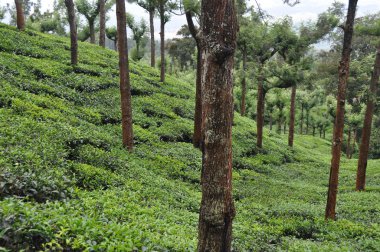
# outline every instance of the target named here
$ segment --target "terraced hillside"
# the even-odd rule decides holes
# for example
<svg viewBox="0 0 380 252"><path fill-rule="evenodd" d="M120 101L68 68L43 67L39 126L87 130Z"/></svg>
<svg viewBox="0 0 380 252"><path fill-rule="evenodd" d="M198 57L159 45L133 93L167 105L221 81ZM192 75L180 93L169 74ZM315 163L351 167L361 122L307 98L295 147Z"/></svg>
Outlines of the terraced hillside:
<svg viewBox="0 0 380 252"><path fill-rule="evenodd" d="M121 148L121 136L117 53L84 42L79 45L80 64L74 68L70 66L69 41L64 38L28 31L19 33L15 28L0 23L0 251L84 251L196 251L198 212L201 197L199 184L201 161L201 153L191 145L194 98L194 86L168 76L166 83L160 83L158 71L142 64L131 62L135 149L132 154ZM329 141L309 136L296 136L294 150L286 146L286 137L265 130L264 149L255 148L256 137L254 121L235 114L233 134L234 162L234 196L237 213L234 224L234 251L380 251L380 161L370 161L368 167L367 191L360 193L354 191L356 160L343 160L338 201L338 221L326 223L323 218L327 187L330 155Z"/></svg>

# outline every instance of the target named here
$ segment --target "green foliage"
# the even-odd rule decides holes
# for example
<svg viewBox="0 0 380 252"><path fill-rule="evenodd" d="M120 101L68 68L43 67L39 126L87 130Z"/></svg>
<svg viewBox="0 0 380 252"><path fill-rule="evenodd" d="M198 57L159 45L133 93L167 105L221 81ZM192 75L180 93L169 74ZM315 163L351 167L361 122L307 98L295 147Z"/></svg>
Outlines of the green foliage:
<svg viewBox="0 0 380 252"><path fill-rule="evenodd" d="M0 141L0 249L17 251L196 251L198 214L201 195L199 183L201 170L201 152L191 144L193 126L194 86L169 76L164 84L160 82L158 70L131 61L131 74L135 148L132 154L121 147L120 104L118 74L118 58L115 52L85 43L79 43L79 67L71 67L68 39L29 31L21 34L14 28L0 24ZM370 160L367 169L367 192L354 192L353 177L356 171L356 160L342 159L338 208L338 222L325 222L323 216L329 167L331 146L329 141L304 135L296 137L294 149L287 148L287 137L264 129L264 148L256 149L256 125L253 120L235 114L233 132L234 197L237 214L234 223L233 249L237 251L375 251L379 246L380 201L378 160ZM329 103L333 108L336 101L326 97L327 102L316 106L320 112L318 119L329 117ZM268 93L268 99L277 105L275 93ZM185 77L192 82L193 74Z"/></svg>

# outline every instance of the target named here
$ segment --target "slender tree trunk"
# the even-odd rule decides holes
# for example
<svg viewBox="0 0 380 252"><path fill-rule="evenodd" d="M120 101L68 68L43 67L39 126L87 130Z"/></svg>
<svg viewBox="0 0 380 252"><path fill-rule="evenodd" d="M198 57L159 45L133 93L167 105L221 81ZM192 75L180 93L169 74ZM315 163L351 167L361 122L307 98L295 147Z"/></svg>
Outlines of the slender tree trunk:
<svg viewBox="0 0 380 252"><path fill-rule="evenodd" d="M284 126L283 130L284 136L286 134L287 124L286 125L286 120L284 120Z"/></svg>
<svg viewBox="0 0 380 252"><path fill-rule="evenodd" d="M264 78L263 77L263 67L261 64L259 72L258 89L257 109L256 124L257 122L257 144L256 142L257 147L262 148L263 136L264 117L265 101L265 93L263 83Z"/></svg>
<svg viewBox="0 0 380 252"><path fill-rule="evenodd" d="M377 49L376 57L374 67L372 74L370 85L370 94L368 99L363 128L362 132L362 136L359 155L357 174L356 185L356 190L360 191L365 190L366 170L369 150L369 146L372 126L373 113L375 106L377 90L377 85L379 84L380 68L380 44Z"/></svg>
<svg viewBox="0 0 380 252"><path fill-rule="evenodd" d="M196 79L196 96L195 105L194 124L194 128L193 143L194 147L198 148L201 146L202 138L202 91L201 74L202 66L201 43L198 34L198 32L193 22L192 16L192 12L186 11L186 17L189 29L190 32L196 43L197 51L197 56Z"/></svg>
<svg viewBox="0 0 380 252"><path fill-rule="evenodd" d="M103 47L104 49L105 45L105 40L106 34L105 36L106 24L106 17L105 4L105 0L99 0L99 45Z"/></svg>
<svg viewBox="0 0 380 252"><path fill-rule="evenodd" d="M243 72L242 87L242 91L241 108L241 116L245 116L246 110L246 73L247 65L246 67L247 61L247 51L246 47L244 47L243 52Z"/></svg>
<svg viewBox="0 0 380 252"><path fill-rule="evenodd" d="M151 67L155 68L155 43L154 26L154 8L149 11L150 28L151 42Z"/></svg>
<svg viewBox="0 0 380 252"><path fill-rule="evenodd" d="M95 44L95 26L94 21L91 21L90 19L89 23L90 37L90 43Z"/></svg>
<svg viewBox="0 0 380 252"><path fill-rule="evenodd" d="M270 129L271 131L273 127L273 118L271 113L270 115L269 121Z"/></svg>
<svg viewBox="0 0 380 252"><path fill-rule="evenodd" d="M300 128L300 133L302 136L303 132L303 127L304 113L304 106L305 105L301 104L301 113Z"/></svg>
<svg viewBox="0 0 380 252"><path fill-rule="evenodd" d="M353 136L353 140L352 147L351 151L350 156L349 158L351 159L354 152L355 152L355 148L357 135L357 128L354 128L353 133L354 133Z"/></svg>
<svg viewBox="0 0 380 252"><path fill-rule="evenodd" d="M114 41L115 52L116 51L117 53L118 49L117 42L117 37Z"/></svg>
<svg viewBox="0 0 380 252"><path fill-rule="evenodd" d="M17 28L21 31L25 30L25 20L23 8L23 1L21 0L15 0L16 9L17 15Z"/></svg>
<svg viewBox="0 0 380 252"><path fill-rule="evenodd" d="M277 122L277 133L280 134L281 134L282 119L281 117L280 117Z"/></svg>
<svg viewBox="0 0 380 252"><path fill-rule="evenodd" d="M339 67L339 80L337 100L337 106L335 124L333 132L334 138L332 149L332 156L327 201L325 214L325 218L335 220L335 215L336 199L338 187L338 180L341 152L344 123L344 111L346 96L346 86L349 73L350 57L354 23L357 3L357 0L349 0L349 3L346 23L344 27L344 37L342 55Z"/></svg>
<svg viewBox="0 0 380 252"><path fill-rule="evenodd" d="M120 85L121 102L122 122L122 138L123 146L132 152L133 146L133 139L132 116L131 98L130 81L129 70L128 51L127 42L126 25L126 21L125 0L116 0L117 29L118 31L119 59Z"/></svg>
<svg viewBox="0 0 380 252"><path fill-rule="evenodd" d="M78 61L78 51L77 32L75 10L73 0L65 0L65 4L67 9L68 14L68 18L70 29L71 49L71 64L73 65L77 65Z"/></svg>
<svg viewBox="0 0 380 252"><path fill-rule="evenodd" d="M319 133L321 139L322 137L322 133L323 129L321 128L319 128Z"/></svg>
<svg viewBox="0 0 380 252"><path fill-rule="evenodd" d="M309 110L306 110L306 135L308 135L309 129Z"/></svg>
<svg viewBox="0 0 380 252"><path fill-rule="evenodd" d="M350 152L350 148L351 148L350 144L351 138L351 128L349 128L348 132L348 136L346 150L346 157L349 158L350 158L351 153Z"/></svg>
<svg viewBox="0 0 380 252"><path fill-rule="evenodd" d="M165 19L164 15L165 15L164 5L162 2L160 5L160 33L161 43L160 47L161 53L161 68L160 77L160 81L163 82L165 81Z"/></svg>
<svg viewBox="0 0 380 252"><path fill-rule="evenodd" d="M233 97L232 93L233 85L233 75L234 54L236 46L237 21L234 0L210 0L202 2L201 28L202 32L202 55L204 62L202 70L202 83L204 95L203 106L203 112L205 120L203 151L202 174L201 182L202 188L202 200L199 221L198 251L204 252L209 251L214 252L231 251L232 229L232 223L235 213L232 196L232 132L233 110Z"/></svg>
<svg viewBox="0 0 380 252"><path fill-rule="evenodd" d="M296 89L297 89L296 85L293 85L292 87L291 98L290 115L289 126L288 145L293 148L294 138L295 118L295 107L296 93Z"/></svg>
<svg viewBox="0 0 380 252"><path fill-rule="evenodd" d="M315 137L316 131L316 127L314 125L313 127L313 137Z"/></svg>

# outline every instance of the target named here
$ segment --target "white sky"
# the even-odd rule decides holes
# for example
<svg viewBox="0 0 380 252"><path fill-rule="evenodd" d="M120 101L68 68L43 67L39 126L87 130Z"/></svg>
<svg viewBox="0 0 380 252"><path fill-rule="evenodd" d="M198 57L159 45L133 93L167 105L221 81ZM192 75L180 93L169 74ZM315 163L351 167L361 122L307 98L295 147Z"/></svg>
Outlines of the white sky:
<svg viewBox="0 0 380 252"><path fill-rule="evenodd" d="M318 14L326 10L335 0L301 0L301 3L293 7L283 4L283 0L256 0L260 5L260 7L270 15L277 18L287 15L291 16L295 24L305 21L316 19ZM358 0L358 11L357 16L362 16L366 14L375 13L380 11L380 0ZM186 24L186 20L184 16L175 16L173 15L170 21L166 25L166 38L172 38L183 24ZM126 3L126 10L135 16L136 20L143 18L148 22L148 15L142 8L135 4ZM113 10L108 12L110 19L106 25L116 25L116 21L114 8ZM43 10L52 9L53 0L42 0L42 4ZM159 19L155 18L155 30L157 39L159 35ZM0 6L4 6L7 2L13 4L14 0L0 0ZM250 4L256 6L254 0L249 0ZM348 5L348 0L338 0Z"/></svg>

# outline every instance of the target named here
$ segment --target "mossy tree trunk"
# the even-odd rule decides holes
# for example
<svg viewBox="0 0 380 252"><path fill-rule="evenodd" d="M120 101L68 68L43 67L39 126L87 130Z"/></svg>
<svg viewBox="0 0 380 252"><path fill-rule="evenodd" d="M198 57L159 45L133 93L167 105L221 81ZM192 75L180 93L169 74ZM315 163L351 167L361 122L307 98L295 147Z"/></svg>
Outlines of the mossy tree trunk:
<svg viewBox="0 0 380 252"><path fill-rule="evenodd" d="M68 15L68 20L70 28L71 51L71 64L73 65L77 65L78 61L78 48L77 31L76 20L74 3L73 0L65 0L65 5L67 9Z"/></svg>
<svg viewBox="0 0 380 252"><path fill-rule="evenodd" d="M339 171L341 154L343 132L344 126L344 111L346 99L346 89L349 72L351 48L354 24L357 2L359 0L349 0L349 4L348 9L346 22L344 26L344 36L342 54L339 67L339 79L337 101L337 105L335 123L333 131L333 136L332 156L330 173L327 202L325 214L325 218L335 220L336 197L337 197Z"/></svg>
<svg viewBox="0 0 380 252"><path fill-rule="evenodd" d="M203 155L201 183L202 187L202 198L199 221L198 251L231 251L232 229L232 223L235 213L232 196L232 132L233 110L233 69L237 35L237 20L234 0L210 0L202 2L201 28L202 39L202 80L204 124L204 141L202 145Z"/></svg>
<svg viewBox="0 0 380 252"><path fill-rule="evenodd" d="M129 71L128 52L127 42L126 25L126 21L125 0L117 0L116 3L117 27L118 33L119 61L120 83L121 104L122 120L122 138L123 146L132 152L133 146L133 139L132 116L131 98L130 81Z"/></svg>
<svg viewBox="0 0 380 252"><path fill-rule="evenodd" d="M366 170L369 150L369 146L372 126L373 114L376 102L377 86L379 84L380 68L380 44L377 49L375 61L370 84L370 90L367 105L362 133L359 156L357 173L356 184L356 190L360 191L365 190Z"/></svg>
<svg viewBox="0 0 380 252"><path fill-rule="evenodd" d="M95 44L95 20L91 20L93 19L89 20L89 24L90 38L90 43Z"/></svg>

